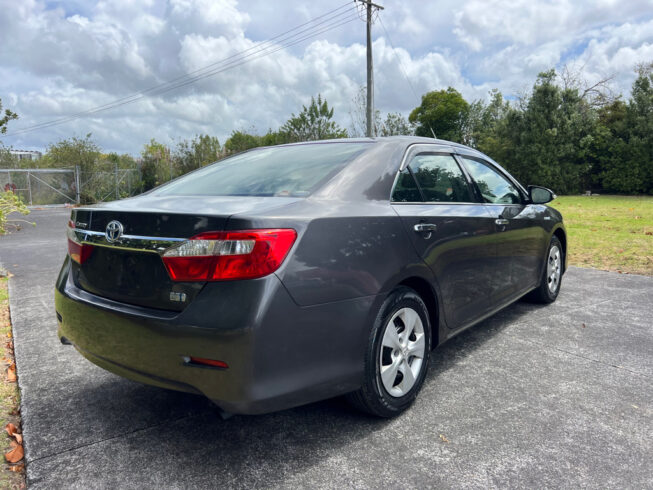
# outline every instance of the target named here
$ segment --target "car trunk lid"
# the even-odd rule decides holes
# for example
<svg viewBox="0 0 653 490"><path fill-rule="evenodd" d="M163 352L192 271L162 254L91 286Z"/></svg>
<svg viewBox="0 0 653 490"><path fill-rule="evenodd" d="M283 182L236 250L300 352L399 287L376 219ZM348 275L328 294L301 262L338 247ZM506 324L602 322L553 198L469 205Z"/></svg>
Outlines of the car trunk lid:
<svg viewBox="0 0 653 490"><path fill-rule="evenodd" d="M93 294L124 303L145 307L175 311L182 311L205 285L201 282L172 282L161 258L161 253L168 248L200 233L224 230L230 215L242 213L254 213L289 204L300 199L272 197L233 197L229 196L211 197L170 197L160 198L146 195L90 208L81 208L72 211L70 225L77 239L86 244L93 245L92 251L82 264L72 261L72 276L76 286ZM107 230L108 225L115 222L119 223L120 235L117 239Z"/></svg>

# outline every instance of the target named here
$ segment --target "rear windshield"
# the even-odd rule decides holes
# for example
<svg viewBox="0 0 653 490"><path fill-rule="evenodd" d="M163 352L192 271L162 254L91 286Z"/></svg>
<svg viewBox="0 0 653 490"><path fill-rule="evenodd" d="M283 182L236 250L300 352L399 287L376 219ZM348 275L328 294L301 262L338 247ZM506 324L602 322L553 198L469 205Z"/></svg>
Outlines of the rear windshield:
<svg viewBox="0 0 653 490"><path fill-rule="evenodd" d="M226 196L279 196L302 197L307 196L356 157L370 147L370 143L322 143L275 147L256 149L218 162L180 178L160 188L156 193L162 195L203 195Z"/></svg>

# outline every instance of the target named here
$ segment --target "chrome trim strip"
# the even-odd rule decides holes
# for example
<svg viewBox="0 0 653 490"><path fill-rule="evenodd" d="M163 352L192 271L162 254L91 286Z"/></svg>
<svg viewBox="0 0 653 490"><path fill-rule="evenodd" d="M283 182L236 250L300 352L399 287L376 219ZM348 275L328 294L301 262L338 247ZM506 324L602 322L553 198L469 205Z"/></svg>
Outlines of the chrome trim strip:
<svg viewBox="0 0 653 490"><path fill-rule="evenodd" d="M414 153L423 152L443 153L448 154L453 154L454 152L453 146L446 145L434 143L417 143L409 145L404 154L400 165L399 172L403 171L408 164L408 157L414 155Z"/></svg>
<svg viewBox="0 0 653 490"><path fill-rule="evenodd" d="M75 228L72 230L80 242L96 246L142 252L151 252L160 254L172 246L179 243L187 240L186 238L166 237L160 237L133 235L122 235L119 240L109 243L104 232L86 230Z"/></svg>

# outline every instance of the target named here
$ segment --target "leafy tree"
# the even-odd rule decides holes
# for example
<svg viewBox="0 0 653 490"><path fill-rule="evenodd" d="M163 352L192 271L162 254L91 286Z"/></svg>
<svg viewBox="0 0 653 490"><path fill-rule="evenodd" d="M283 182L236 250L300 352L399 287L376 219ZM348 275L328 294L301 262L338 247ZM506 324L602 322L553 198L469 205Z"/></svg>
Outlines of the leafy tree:
<svg viewBox="0 0 653 490"><path fill-rule="evenodd" d="M18 158L14 155L10 153L10 148L2 146L0 149L0 168L19 168L19 162Z"/></svg>
<svg viewBox="0 0 653 490"><path fill-rule="evenodd" d="M170 149L165 145L158 142L154 139L150 139L150 143L146 144L141 152L141 162L140 162L143 191L149 190L161 184L170 180L178 175L173 163L174 163L170 156Z"/></svg>
<svg viewBox="0 0 653 490"><path fill-rule="evenodd" d="M352 99L349 112L350 120L350 124L349 137L365 137L367 132L367 91L366 86L360 86L358 91ZM382 132L383 124L380 111L375 109L374 116L374 124L375 134L378 134Z"/></svg>
<svg viewBox="0 0 653 490"><path fill-rule="evenodd" d="M470 109L465 122L464 133L464 140L465 144L479 148L489 146L494 146L494 139L502 121L504 121L510 109L509 103L503 99L502 94L496 89L489 91L490 99L489 104L481 100L477 100L470 104Z"/></svg>
<svg viewBox="0 0 653 490"><path fill-rule="evenodd" d="M522 182L548 186L560 193L578 192L590 185L591 162L588 157L591 149L596 123L596 114L576 88L562 89L556 82L557 75L553 69L539 75L530 95L524 97L518 107L504 107L496 94L494 104L496 117L490 112L487 116L490 129L479 137L478 146L503 164Z"/></svg>
<svg viewBox="0 0 653 490"><path fill-rule="evenodd" d="M133 169L137 166L136 161L131 155L127 154L118 154L113 152L106 154L100 154L98 162L103 163L116 165L120 169Z"/></svg>
<svg viewBox="0 0 653 490"><path fill-rule="evenodd" d="M415 134L412 126L406 119L406 118L399 113L388 113L380 128L379 134L382 136L409 135Z"/></svg>
<svg viewBox="0 0 653 490"><path fill-rule="evenodd" d="M438 137L462 142L477 148L502 164L522 182L549 186L559 193L574 193L590 189L622 193L653 193L653 63L638 67L638 75L633 85L631 99L625 103L611 91L608 78L592 83L583 80L579 73L564 69L561 76L554 69L540 73L530 93L524 94L514 103L508 103L498 91L491 91L489 101L475 101L469 104L453 88L424 94L421 105L410 114L410 121L417 124L417 135L430 136L431 127Z"/></svg>
<svg viewBox="0 0 653 490"><path fill-rule="evenodd" d="M218 138L207 135L199 135L191 140L183 140L178 144L173 156L177 170L182 174L201 167L213 162L219 159L221 155L221 148Z"/></svg>
<svg viewBox="0 0 653 490"><path fill-rule="evenodd" d="M595 179L605 191L623 193L653 193L653 64L638 66L638 75L633 84L632 96L628 104L618 101L599 110L600 130L600 138L597 143L596 153L597 169Z"/></svg>
<svg viewBox="0 0 653 490"><path fill-rule="evenodd" d="M270 129L266 134L260 137L260 146L273 146L292 142L289 134L282 131L274 131Z"/></svg>
<svg viewBox="0 0 653 490"><path fill-rule="evenodd" d="M0 134L5 134L7 129L7 125L9 121L13 120L18 119L18 115L6 108L2 117L2 102L0 98L0 117L0 130Z"/></svg>
<svg viewBox="0 0 653 490"><path fill-rule="evenodd" d="M321 95L318 95L317 101L313 96L309 107L304 106L301 112L297 116L293 113L291 118L280 128L280 132L287 134L290 142L310 141L326 139L343 138L347 137L347 131L332 121L334 109L328 107L327 101L322 99Z"/></svg>
<svg viewBox="0 0 653 490"><path fill-rule="evenodd" d="M408 118L410 122L417 125L415 134L421 136L432 137L434 132L437 138L458 142L464 142L465 127L470 109L469 104L455 88L450 87L446 90L432 91L422 96L421 105L413 110Z"/></svg>
<svg viewBox="0 0 653 490"><path fill-rule="evenodd" d="M232 154L242 152L252 148L262 146L262 138L259 136L247 133L243 131L233 131L230 137L225 142L224 147L225 153Z"/></svg>
<svg viewBox="0 0 653 490"><path fill-rule="evenodd" d="M35 162L40 166L44 167L57 168L63 167L68 168L79 166L82 172L90 172L101 155L101 149L92 138L92 134L88 133L83 139L75 136L69 139L64 139L49 145L43 158Z"/></svg>

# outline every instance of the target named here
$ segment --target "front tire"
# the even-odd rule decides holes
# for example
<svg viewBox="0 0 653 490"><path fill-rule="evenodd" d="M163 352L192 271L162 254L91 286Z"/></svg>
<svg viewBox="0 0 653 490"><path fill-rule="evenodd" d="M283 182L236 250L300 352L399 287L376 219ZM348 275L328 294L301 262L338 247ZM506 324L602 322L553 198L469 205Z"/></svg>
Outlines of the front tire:
<svg viewBox="0 0 653 490"><path fill-rule="evenodd" d="M428 369L431 347L431 329L427 308L420 296L412 289L403 286L394 290L384 302L377 316L370 334L365 360L364 382L361 388L348 396L349 401L358 408L376 416L389 418L400 414L412 404L422 386Z"/></svg>
<svg viewBox="0 0 653 490"><path fill-rule="evenodd" d="M564 252L560 240L554 235L551 239L543 267L540 286L529 294L529 298L537 302L546 304L554 302L556 300L560 290L565 261Z"/></svg>

